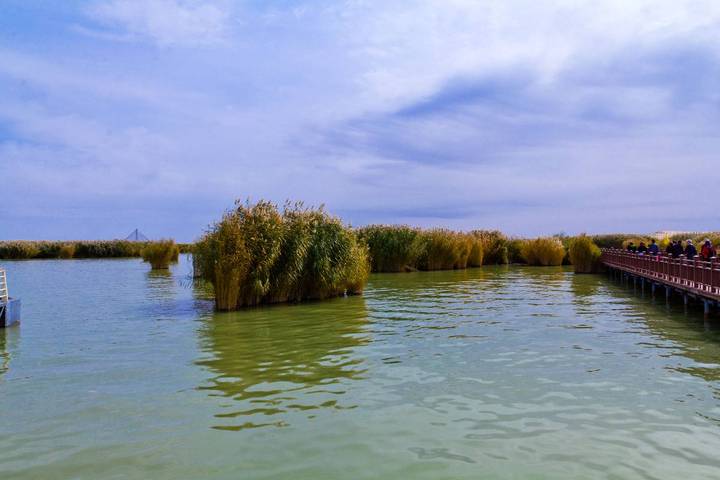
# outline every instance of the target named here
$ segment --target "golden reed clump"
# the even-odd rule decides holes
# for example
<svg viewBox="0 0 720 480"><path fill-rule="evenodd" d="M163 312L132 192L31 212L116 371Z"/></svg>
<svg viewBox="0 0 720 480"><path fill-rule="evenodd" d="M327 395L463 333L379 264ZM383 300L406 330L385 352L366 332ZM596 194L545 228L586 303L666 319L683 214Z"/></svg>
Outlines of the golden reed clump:
<svg viewBox="0 0 720 480"><path fill-rule="evenodd" d="M426 230L404 226L372 225L358 230L358 237L368 245L373 272L397 272L419 270L438 270L461 269L482 266L484 250L482 240L473 234L456 232L445 229L434 229Z"/></svg>
<svg viewBox="0 0 720 480"><path fill-rule="evenodd" d="M146 243L141 252L143 261L150 263L153 270L164 269L168 269L170 264L178 262L179 254L179 249L173 239L164 239L159 241Z"/></svg>
<svg viewBox="0 0 720 480"><path fill-rule="evenodd" d="M524 240L520 247L520 253L522 257L528 265L539 266L557 266L562 265L566 252L562 242L557 237L540 237L540 238Z"/></svg>
<svg viewBox="0 0 720 480"><path fill-rule="evenodd" d="M364 288L370 272L370 265L367 247L359 241L353 230L320 208L305 208L302 203L286 204L281 212L272 202L260 201L255 204L236 202L236 209L225 214L195 245L194 251L202 276L214 285L216 309L221 310L233 310L243 307L274 303L321 299L348 294L360 294Z"/></svg>
<svg viewBox="0 0 720 480"><path fill-rule="evenodd" d="M600 250L590 237L584 234L582 234L570 240L569 248L568 250L570 261L574 267L575 273L592 273L597 271L601 254Z"/></svg>

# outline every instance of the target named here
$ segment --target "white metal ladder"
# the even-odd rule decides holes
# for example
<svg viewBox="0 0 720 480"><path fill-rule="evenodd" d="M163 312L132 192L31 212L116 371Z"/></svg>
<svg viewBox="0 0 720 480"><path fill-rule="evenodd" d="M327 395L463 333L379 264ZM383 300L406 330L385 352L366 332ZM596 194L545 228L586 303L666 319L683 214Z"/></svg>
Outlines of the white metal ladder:
<svg viewBox="0 0 720 480"><path fill-rule="evenodd" d="M8 289L7 284L6 273L4 269L0 269L0 303L8 303L9 297Z"/></svg>

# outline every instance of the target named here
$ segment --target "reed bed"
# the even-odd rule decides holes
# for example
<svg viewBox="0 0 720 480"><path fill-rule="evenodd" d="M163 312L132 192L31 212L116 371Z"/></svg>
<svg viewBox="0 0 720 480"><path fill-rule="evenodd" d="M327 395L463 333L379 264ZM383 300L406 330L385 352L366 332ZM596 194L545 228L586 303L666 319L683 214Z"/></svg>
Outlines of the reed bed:
<svg viewBox="0 0 720 480"><path fill-rule="evenodd" d="M463 269L467 268L468 261L473 247L473 241L479 245L479 241L475 240L472 236L444 229L432 229L425 231L421 231L418 238L418 246L420 253L417 264L419 269L428 271L439 270Z"/></svg>
<svg viewBox="0 0 720 480"><path fill-rule="evenodd" d="M63 259L70 259L74 258L75 254L75 248L76 250L75 244L69 243L62 245L59 249L58 254L58 258Z"/></svg>
<svg viewBox="0 0 720 480"><path fill-rule="evenodd" d="M33 259L74 258L105 258L140 257L142 249L151 242L134 242L123 240L112 240L110 241L0 241L0 259Z"/></svg>
<svg viewBox="0 0 720 480"><path fill-rule="evenodd" d="M445 229L432 229L426 230L404 226L372 225L358 230L358 237L368 246L373 272L396 272L422 270L447 270L481 266L484 258L484 250L482 240L472 234L457 232Z"/></svg>
<svg viewBox="0 0 720 480"><path fill-rule="evenodd" d="M157 270L168 269L171 263L176 263L179 258L179 249L174 240L168 239L164 239L159 241L147 243L141 252L142 257L144 262L150 263L153 270Z"/></svg>
<svg viewBox="0 0 720 480"><path fill-rule="evenodd" d="M702 233L698 233L690 235L688 234L680 234L674 235L667 240L670 241L675 240L684 242L688 239L691 239L698 249L704 243L705 239L711 240L712 244L717 247L720 243L720 232L706 232Z"/></svg>
<svg viewBox="0 0 720 480"><path fill-rule="evenodd" d="M254 204L237 202L235 210L226 213L196 244L194 250L202 276L214 286L216 309L231 310L255 305L321 299L362 292L369 276L370 266L367 246L358 240L353 230L320 208L305 208L302 203L286 204L282 211L272 202L260 201Z"/></svg>
<svg viewBox="0 0 720 480"><path fill-rule="evenodd" d="M356 231L359 239L368 246L370 253L372 272L394 272L411 271L417 269L417 262L421 252L419 239L420 229L404 226L370 225Z"/></svg>
<svg viewBox="0 0 720 480"><path fill-rule="evenodd" d="M560 239L556 237L539 237L541 238L523 240L520 248L520 252L526 263L533 266L561 266L566 253L565 249Z"/></svg>
<svg viewBox="0 0 720 480"><path fill-rule="evenodd" d="M636 234L605 234L601 235L594 235L589 238L600 248L623 248L623 246L627 244L626 242L632 239L634 241L643 236Z"/></svg>
<svg viewBox="0 0 720 480"><path fill-rule="evenodd" d="M500 231L479 230L475 230L470 233L479 240L483 253L483 264L506 264L510 262L509 247L510 240Z"/></svg>
<svg viewBox="0 0 720 480"><path fill-rule="evenodd" d="M570 262L574 267L574 273L593 273L598 271L601 252L598 247L589 236L582 234L571 239L569 243L568 253Z"/></svg>

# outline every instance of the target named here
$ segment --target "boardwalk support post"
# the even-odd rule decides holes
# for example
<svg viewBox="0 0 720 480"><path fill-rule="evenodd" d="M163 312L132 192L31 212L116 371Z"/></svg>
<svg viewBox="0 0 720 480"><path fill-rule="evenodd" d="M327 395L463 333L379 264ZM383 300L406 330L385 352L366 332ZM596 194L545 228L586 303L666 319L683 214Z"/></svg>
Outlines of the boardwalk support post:
<svg viewBox="0 0 720 480"><path fill-rule="evenodd" d="M705 299L704 302L704 313L706 316L710 314L711 303L709 300Z"/></svg>

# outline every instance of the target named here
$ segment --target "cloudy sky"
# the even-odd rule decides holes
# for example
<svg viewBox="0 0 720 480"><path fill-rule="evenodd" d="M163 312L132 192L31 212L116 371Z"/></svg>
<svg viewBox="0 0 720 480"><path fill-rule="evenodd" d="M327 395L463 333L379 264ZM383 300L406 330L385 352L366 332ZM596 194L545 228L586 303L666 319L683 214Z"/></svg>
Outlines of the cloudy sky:
<svg viewBox="0 0 720 480"><path fill-rule="evenodd" d="M497 1L465 0L108 0L104 1L0 0L0 239L121 238L137 226L149 236L192 240L238 198L296 199L325 206L353 224L396 223L464 229L496 227L514 235L589 232L719 229L717 191L720 175L720 3L716 0Z"/></svg>

